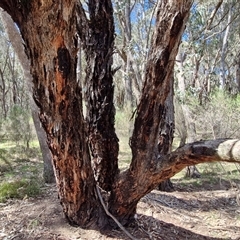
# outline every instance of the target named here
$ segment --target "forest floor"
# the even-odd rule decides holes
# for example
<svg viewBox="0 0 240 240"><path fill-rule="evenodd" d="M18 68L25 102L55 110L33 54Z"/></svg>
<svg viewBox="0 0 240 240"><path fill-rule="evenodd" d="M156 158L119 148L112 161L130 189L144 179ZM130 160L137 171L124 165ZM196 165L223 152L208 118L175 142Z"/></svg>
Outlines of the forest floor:
<svg viewBox="0 0 240 240"><path fill-rule="evenodd" d="M200 240L204 239L209 240L219 239L230 240L240 240L240 166L238 165L223 163L211 163L197 166L201 173L201 178L195 179L185 179L183 171L172 178L175 191L171 192L162 192L155 190L142 198L138 205L135 224L125 229L137 239L141 240L145 239L168 240ZM0 240L73 240L78 239L85 240L104 239L108 240L119 239L129 239L124 232L119 229L101 232L94 230L85 230L78 227L70 226L64 217L59 201L55 184L44 184L42 178L43 165L41 159L39 149L32 147L30 152L26 152L25 149L7 144L2 144L0 150ZM129 150L126 145L121 146L120 152L121 166L122 169L126 168L129 163Z"/></svg>
<svg viewBox="0 0 240 240"><path fill-rule="evenodd" d="M125 229L137 239L149 239L178 240L187 239L196 240L206 239L210 240L217 239L240 239L240 208L237 196L239 193L237 186L240 182L238 179L227 181L217 177L215 181L209 181L209 178L204 178L187 182L180 178L173 179L175 191L170 193L154 190L143 198L138 205L135 225ZM101 233L94 230L86 230L68 225L63 215L61 207L58 200L56 188L54 184L50 185L46 185L42 186L42 193L36 197L32 198L26 197L22 200L10 199L5 202L0 204L0 239L7 240L67 240L84 239L88 240L97 239L130 239L120 230L105 231Z"/></svg>

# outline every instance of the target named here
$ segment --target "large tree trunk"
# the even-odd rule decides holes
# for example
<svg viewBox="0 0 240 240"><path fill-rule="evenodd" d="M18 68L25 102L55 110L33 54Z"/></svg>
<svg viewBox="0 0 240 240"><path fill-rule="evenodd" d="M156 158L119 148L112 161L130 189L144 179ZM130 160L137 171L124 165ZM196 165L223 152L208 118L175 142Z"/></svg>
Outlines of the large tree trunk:
<svg viewBox="0 0 240 240"><path fill-rule="evenodd" d="M95 224L102 225L106 224L106 217L100 204L101 197L97 194L96 185L108 191L110 196L106 195L108 210L123 223L128 223L133 219L138 201L161 182L171 177L186 166L208 161L219 161L240 162L240 141L223 139L189 144L172 153L168 153L169 144L172 140L172 134L173 124L168 117L166 100L171 88L172 80L172 70L183 30L188 17L192 1L188 0L173 1L165 0L159 2L156 19L156 29L154 35L147 65L145 82L140 103L137 109L137 115L131 140L132 156L132 161L129 169L119 174L117 163L118 147L118 141L114 128L113 92L111 67L113 44L113 17L111 1L107 0L102 1L90 0L88 7L90 21L86 16L80 1L42 1L38 0L32 1L0 0L0 7L4 8L12 17L19 27L26 45L26 50L31 62L31 71L33 78L33 90L34 98L40 110L40 119L47 135L48 144L52 154L60 200L65 214L69 221L84 227L89 227ZM76 78L77 50L76 24L79 32L87 55L88 67L87 71L88 89L88 102L87 125L83 118L81 89ZM92 163L88 148L89 144L92 155ZM75 21L78 13L78 23Z"/></svg>
<svg viewBox="0 0 240 240"><path fill-rule="evenodd" d="M25 43L26 51L31 63L31 72L33 79L33 96L35 101L39 108L40 114L40 119L47 135L48 145L52 153L56 176L56 180L59 192L59 197L65 214L69 221L84 227L97 221L102 213L95 192L95 184L87 142L82 110L82 104L81 89L78 84L76 76L77 53L76 20L76 1L62 1L58 2L52 1L34 1L29 2L7 1L4 6L3 1L1 4L10 14L18 25ZM16 4L18 7L16 11Z"/></svg>

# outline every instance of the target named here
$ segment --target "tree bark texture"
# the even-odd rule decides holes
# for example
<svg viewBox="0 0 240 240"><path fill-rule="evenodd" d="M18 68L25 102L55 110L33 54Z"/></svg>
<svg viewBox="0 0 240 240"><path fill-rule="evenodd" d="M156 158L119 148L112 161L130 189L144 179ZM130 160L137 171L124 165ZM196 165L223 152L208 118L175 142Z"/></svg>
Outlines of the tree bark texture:
<svg viewBox="0 0 240 240"><path fill-rule="evenodd" d="M119 174L117 163L118 141L114 127L113 87L111 70L113 47L113 23L111 2L107 0L102 1L90 0L88 7L89 16L86 15L79 1L62 0L57 2L52 0L44 1L40 0L32 1L0 0L0 6L7 11L18 25L25 43L26 51L31 63L31 73L33 77L33 92L34 98L40 110L40 119L47 135L48 145L52 153L59 195L63 210L70 222L85 227L104 225L106 218L95 190L97 184L104 190L109 191L106 200L110 212L124 224L129 222L133 219L138 201L160 183L169 178L187 166L209 161L219 161L240 162L240 141L224 139L209 141L204 141L188 144L171 153L169 151L169 144L172 140L173 123L168 115L168 97L172 84L172 70L183 30L188 17L192 0L165 0L159 1L156 19L156 27L149 55L144 86L141 99L137 111L133 134L131 139L132 161L129 169ZM76 36L76 31L80 35L87 57L88 104L87 124L84 120L82 108L82 94L76 77L77 53L78 40ZM92 163L88 147L90 146L92 157Z"/></svg>
<svg viewBox="0 0 240 240"><path fill-rule="evenodd" d="M174 80L173 72L172 72L170 84L170 90L167 97L165 102L165 106L164 106L166 110L165 119L164 123L159 130L158 143L158 148L159 154L163 154L165 155L171 152L175 126L174 113L174 106L173 102L174 90L173 86ZM168 192L173 191L173 184L172 184L170 179L167 179L159 184L158 189L162 191L166 191Z"/></svg>
<svg viewBox="0 0 240 240"><path fill-rule="evenodd" d="M172 74L174 63L178 50L178 48L185 25L188 18L192 1L160 1L157 8L156 25L155 31L153 35L152 43L147 62L144 86L139 104L137 110L137 114L134 126L133 134L130 143L132 151L132 161L129 169L121 175L115 185L115 189L111 199L112 202L117 202L113 207L110 203L111 211L121 219L127 219L127 221L133 218L136 210L136 205L140 198L153 189L156 185L157 176L152 173L156 170L156 165L161 162L165 155L166 149L172 136L170 136L170 127L171 123L166 123L166 108L165 101L170 91L172 79Z"/></svg>
<svg viewBox="0 0 240 240"><path fill-rule="evenodd" d="M99 1L95 0L89 0L89 13L91 21L88 21L81 6L79 9L80 20L78 26L78 31L82 41L85 53L87 65L86 73L87 97L87 111L88 133L88 138L91 151L94 174L96 180L101 188L107 191L111 191L114 180L119 171L118 166L118 156L119 148L118 139L115 132L114 121L115 123L115 108L113 102L114 89L113 84L112 64L113 60L112 58L114 43L114 32L113 11L112 4L110 0ZM84 26L80 23L85 23L85 26Z"/></svg>
<svg viewBox="0 0 240 240"><path fill-rule="evenodd" d="M237 88L238 93L240 93L240 52L239 52L236 58L235 65L236 63L235 67L236 71L235 69L236 75L235 73L236 78L236 82Z"/></svg>
<svg viewBox="0 0 240 240"><path fill-rule="evenodd" d="M60 199L65 214L69 221L85 227L92 223L93 218L98 219L99 212L100 210L95 192L95 183L91 165L90 155L88 149L82 110L81 90L77 82L76 74L77 54L76 19L75 11L76 9L76 1L42 1L2 1L0 4L13 18L18 25L25 43L26 51L30 61L33 80L33 96L40 112L40 119L47 135L48 145L52 153Z"/></svg>

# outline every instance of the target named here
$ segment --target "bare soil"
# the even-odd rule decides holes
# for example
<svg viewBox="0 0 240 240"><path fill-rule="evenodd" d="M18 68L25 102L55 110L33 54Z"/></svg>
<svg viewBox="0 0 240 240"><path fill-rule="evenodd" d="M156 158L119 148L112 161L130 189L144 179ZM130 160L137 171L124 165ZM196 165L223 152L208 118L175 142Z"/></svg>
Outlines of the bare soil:
<svg viewBox="0 0 240 240"><path fill-rule="evenodd" d="M181 240L183 239L196 240L230 239L235 240L240 239L240 219L239 192L237 188L224 183L219 183L209 189L209 185L203 183L202 187L190 186L185 187L175 182L174 186L176 191L170 193L162 192L155 190L143 198L139 203L136 216L136 224L125 229L129 232L137 239ZM55 185L46 185L43 190L43 194L37 198L27 198L23 200L10 200L6 203L0 205L0 239L7 240L47 240L104 239L108 240L115 239L129 239L120 229L102 232L91 230L85 230L78 227L70 226L64 218L58 199Z"/></svg>

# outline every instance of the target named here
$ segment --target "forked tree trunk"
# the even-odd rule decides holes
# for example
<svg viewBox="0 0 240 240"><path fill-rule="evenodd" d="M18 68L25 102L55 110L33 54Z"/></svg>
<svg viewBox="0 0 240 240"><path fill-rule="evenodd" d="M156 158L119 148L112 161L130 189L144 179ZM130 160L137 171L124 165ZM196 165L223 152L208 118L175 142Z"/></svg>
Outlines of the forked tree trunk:
<svg viewBox="0 0 240 240"><path fill-rule="evenodd" d="M167 125L165 100L170 90L171 76L175 57L191 4L190 0L181 1L174 3L170 1L161 1L158 7L156 29L148 62L145 83L131 142L133 157L130 169L125 173L118 175L117 161L118 145L114 129L113 91L111 70L113 43L113 17L111 1L107 0L103 1L90 0L88 6L90 21L86 17L81 4L77 7L77 1L61 1L57 3L53 1L46 1L22 2L11 0L13 1L2 1L0 5L10 14L19 27L26 46L27 53L31 63L31 71L33 78L33 92L34 98L40 110L40 119L47 134L48 144L52 153L60 199L65 213L69 220L82 226L86 226L92 219L98 219L97 215L101 212L95 193L95 185L94 176L99 185L105 190L112 190L109 202L110 210L123 222L127 222L134 217L138 200L156 186L160 181L150 174L166 152L158 149L160 145L163 150L172 138L170 131L163 132ZM88 69L87 73L88 83L88 127L86 132L83 119L81 91L76 80L77 46L78 40L76 36L76 9L78 10L79 18L78 29L87 54ZM87 136L89 141L93 159L93 171L87 144Z"/></svg>
<svg viewBox="0 0 240 240"><path fill-rule="evenodd" d="M146 77L140 103L137 109L137 115L131 140L132 156L132 161L129 169L119 174L117 165L118 143L114 128L113 88L112 83L111 67L113 44L113 30L112 6L110 0L88 0L89 17L86 16L80 1L75 0L47 1L37 0L33 1L1 0L0 7L4 8L18 25L26 45L26 50L31 63L31 71L33 78L33 90L34 98L40 110L40 119L47 135L49 147L52 153L60 200L65 214L70 222L85 227L91 227L96 224L103 227L107 222L107 218L100 203L100 197L95 189L97 184L104 190L110 191L106 198L108 210L124 224L129 222L133 219L138 201L161 182L169 178L186 166L208 161L240 161L240 141L226 139L189 144L172 153L167 154L172 137L172 124L167 116L166 99L169 94L172 82L172 70L183 30L191 7L191 0L183 0L175 1L167 0L159 1L156 19L156 26L146 70ZM87 57L88 65L87 73L88 87L88 117L86 125L83 118L81 89L76 78L77 52L78 40L76 36L77 31L81 37L86 53L91 54ZM87 143L90 145L93 161L91 159Z"/></svg>

